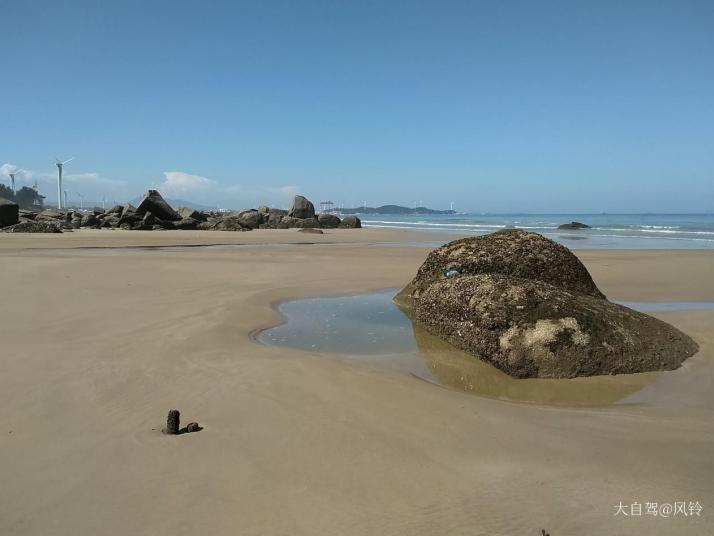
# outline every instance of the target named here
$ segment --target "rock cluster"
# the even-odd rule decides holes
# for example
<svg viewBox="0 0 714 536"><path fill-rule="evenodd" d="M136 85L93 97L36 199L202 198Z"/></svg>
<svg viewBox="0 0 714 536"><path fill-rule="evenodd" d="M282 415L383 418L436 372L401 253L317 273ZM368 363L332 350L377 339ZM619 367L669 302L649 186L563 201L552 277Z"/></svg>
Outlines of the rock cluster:
<svg viewBox="0 0 714 536"><path fill-rule="evenodd" d="M167 418L167 423L166 428L163 429L162 432L169 435L176 435L201 431L203 428L196 422L191 422L186 426L180 429L180 411L173 409L169 411Z"/></svg>
<svg viewBox="0 0 714 536"><path fill-rule="evenodd" d="M607 300L597 287L583 264L566 248L537 234L516 230L505 230L493 234L454 241L431 252L413 280L395 298L407 308L416 323L455 346L488 362L514 377L542 377L555 378L627 373L675 369L699 348L690 337L664 322Z"/></svg>
<svg viewBox="0 0 714 536"><path fill-rule="evenodd" d="M57 232L80 228L142 230L202 230L247 231L266 228L283 229L291 228L308 229L361 228L361 221L355 216L348 216L342 220L334 214L316 214L312 203L302 196L296 196L289 211L266 206L234 212L201 212L188 207L172 208L156 190L149 190L136 208L132 204L117 205L108 209L95 208L89 211L47 209L40 212L19 209L15 203L0 198L0 226L4 232Z"/></svg>

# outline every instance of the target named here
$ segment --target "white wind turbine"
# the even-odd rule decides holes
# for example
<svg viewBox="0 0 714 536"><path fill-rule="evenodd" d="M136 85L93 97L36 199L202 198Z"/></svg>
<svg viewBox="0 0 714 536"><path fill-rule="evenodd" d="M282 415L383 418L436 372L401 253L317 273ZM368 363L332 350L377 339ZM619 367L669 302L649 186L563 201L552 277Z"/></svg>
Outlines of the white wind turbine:
<svg viewBox="0 0 714 536"><path fill-rule="evenodd" d="M16 193L15 178L15 173L8 173L9 176L11 180L11 187L13 195L17 194Z"/></svg>
<svg viewBox="0 0 714 536"><path fill-rule="evenodd" d="M83 201L84 195L77 191L76 192L77 195L80 199L80 210L83 210Z"/></svg>
<svg viewBox="0 0 714 536"><path fill-rule="evenodd" d="M58 209L62 209L62 181L63 165L73 160L75 158L73 157L63 162L56 158L56 164L58 168Z"/></svg>

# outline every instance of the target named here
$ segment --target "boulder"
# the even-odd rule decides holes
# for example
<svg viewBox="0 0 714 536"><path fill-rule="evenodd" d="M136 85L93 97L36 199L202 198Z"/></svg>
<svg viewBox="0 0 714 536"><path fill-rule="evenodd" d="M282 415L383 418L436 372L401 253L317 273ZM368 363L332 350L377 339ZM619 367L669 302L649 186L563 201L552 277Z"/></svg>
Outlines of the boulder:
<svg viewBox="0 0 714 536"><path fill-rule="evenodd" d="M568 230L574 230L590 228L590 226L586 224L580 223L582 222L572 221L574 222L559 225L557 229Z"/></svg>
<svg viewBox="0 0 714 536"><path fill-rule="evenodd" d="M264 221L269 227L276 228L278 227L283 217L287 215L287 211L280 209L270 208L268 213L263 216Z"/></svg>
<svg viewBox="0 0 714 536"><path fill-rule="evenodd" d="M349 215L342 219L339 225L340 228L361 228L361 221L359 217L353 215Z"/></svg>
<svg viewBox="0 0 714 536"><path fill-rule="evenodd" d="M148 190L144 197L136 209L137 213L142 215L148 212L152 212L154 216L162 220L175 221L182 219L182 216L177 213L163 198L159 192L155 190Z"/></svg>
<svg viewBox="0 0 714 536"><path fill-rule="evenodd" d="M170 230L175 229L175 222L170 220L160 219L156 216L154 222L153 227L158 227L166 230Z"/></svg>
<svg viewBox="0 0 714 536"><path fill-rule="evenodd" d="M207 221L207 216L203 213L189 207L178 207L177 212L183 219L190 218L197 221Z"/></svg>
<svg viewBox="0 0 714 536"><path fill-rule="evenodd" d="M81 227L82 221L82 214L78 212L74 212L73 214L72 212L71 223L71 227L74 229L78 229Z"/></svg>
<svg viewBox="0 0 714 536"><path fill-rule="evenodd" d="M13 233L61 233L62 231L61 227L57 223L48 221L25 221L2 229L2 232Z"/></svg>
<svg viewBox="0 0 714 536"><path fill-rule="evenodd" d="M269 207L266 205L260 205L257 210L262 213L264 214L268 214L270 211L270 207Z"/></svg>
<svg viewBox="0 0 714 536"><path fill-rule="evenodd" d="M247 231L251 229L245 226L238 217L234 216L229 216L224 218L223 218L216 222L209 228L214 230L229 231ZM205 228L202 225L201 228Z"/></svg>
<svg viewBox="0 0 714 536"><path fill-rule="evenodd" d="M116 215L116 213L112 213L114 214L109 215L102 220L101 225L102 228L111 228L118 227L119 223L119 219Z"/></svg>
<svg viewBox="0 0 714 536"><path fill-rule="evenodd" d="M100 225L100 221L98 217L92 212L83 214L81 224L84 227L97 227Z"/></svg>
<svg viewBox="0 0 714 536"><path fill-rule="evenodd" d="M119 219L119 226L127 224L133 227L138 224L141 224L146 213L142 214L139 213L136 208L129 204L123 206L121 215Z"/></svg>
<svg viewBox="0 0 714 536"><path fill-rule="evenodd" d="M156 219L154 215L150 212L146 212L143 216L142 220L143 224L152 226L156 224Z"/></svg>
<svg viewBox="0 0 714 536"><path fill-rule="evenodd" d="M38 212L32 210L26 209L19 209L19 217L22 218L29 220L33 220L37 217L38 213Z"/></svg>
<svg viewBox="0 0 714 536"><path fill-rule="evenodd" d="M123 209L123 205L115 205L106 211L107 214L112 214L121 215Z"/></svg>
<svg viewBox="0 0 714 536"><path fill-rule="evenodd" d="M277 228L282 229L292 228L297 227L297 222L301 221L296 218L287 215L281 217L280 221L277 225Z"/></svg>
<svg viewBox="0 0 714 536"><path fill-rule="evenodd" d="M17 203L0 197L0 227L4 227L17 224L19 221L19 207Z"/></svg>
<svg viewBox="0 0 714 536"><path fill-rule="evenodd" d="M129 215L133 215L137 214L137 208L132 205L129 203L122 205L121 216Z"/></svg>
<svg viewBox="0 0 714 536"><path fill-rule="evenodd" d="M488 235L454 241L431 252L413 280L395 298L408 310L414 322L433 334L491 364L514 377L540 377L555 378L627 373L675 369L699 348L690 337L662 321L608 301L596 286L583 264L566 248L537 234L516 230L507 230Z"/></svg>
<svg viewBox="0 0 714 536"><path fill-rule="evenodd" d="M304 219L299 219L294 223L294 227L301 228L319 228L320 224L317 218L308 218Z"/></svg>
<svg viewBox="0 0 714 536"><path fill-rule="evenodd" d="M256 210L251 209L240 211L237 215L237 217L242 224L246 227L253 229L257 229L263 221L263 213Z"/></svg>
<svg viewBox="0 0 714 536"><path fill-rule="evenodd" d="M177 222L174 222L174 228L181 230L194 230L198 229L199 221L191 217L187 217Z"/></svg>
<svg viewBox="0 0 714 536"><path fill-rule="evenodd" d="M338 228L341 222L340 218L335 215L331 214L320 214L318 217L318 221L321 227L326 228Z"/></svg>
<svg viewBox="0 0 714 536"><path fill-rule="evenodd" d="M65 211L52 209L46 209L41 212L37 215L35 219L39 221L66 221L68 216L68 215Z"/></svg>
<svg viewBox="0 0 714 536"><path fill-rule="evenodd" d="M314 206L305 196L295 195L292 206L288 212L288 216L295 218L301 219L314 218L315 214Z"/></svg>

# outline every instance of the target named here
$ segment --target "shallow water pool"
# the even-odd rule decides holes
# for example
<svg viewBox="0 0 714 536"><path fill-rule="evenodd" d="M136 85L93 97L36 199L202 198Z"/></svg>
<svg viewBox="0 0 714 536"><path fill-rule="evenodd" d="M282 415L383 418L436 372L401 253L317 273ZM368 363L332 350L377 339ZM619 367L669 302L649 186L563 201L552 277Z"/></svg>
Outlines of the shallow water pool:
<svg viewBox="0 0 714 536"><path fill-rule="evenodd" d="M413 324L409 318L392 300L398 289L390 289L358 295L301 299L281 303L278 308L286 322L261 332L255 337L263 344L314 352L324 352L339 359L358 360L401 371L443 386L498 399L533 403L563 405L597 405L610 404L623 399L655 381L663 373L657 372L612 376L600 376L569 379L519 379L513 378L487 363L454 347ZM714 302L617 302L641 311L714 310Z"/></svg>

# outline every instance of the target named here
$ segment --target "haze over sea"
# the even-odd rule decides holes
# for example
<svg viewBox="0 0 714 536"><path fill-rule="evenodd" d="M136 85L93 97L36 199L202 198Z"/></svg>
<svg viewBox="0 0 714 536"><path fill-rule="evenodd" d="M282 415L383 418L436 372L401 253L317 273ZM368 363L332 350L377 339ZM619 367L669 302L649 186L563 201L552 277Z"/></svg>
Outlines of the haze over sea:
<svg viewBox="0 0 714 536"><path fill-rule="evenodd" d="M365 227L377 227L398 228L445 233L478 235L515 227L542 234L570 248L581 249L714 249L714 214L479 214L461 213L450 215L362 215L362 222ZM572 230L557 230L559 224L576 221L591 225L590 229Z"/></svg>

